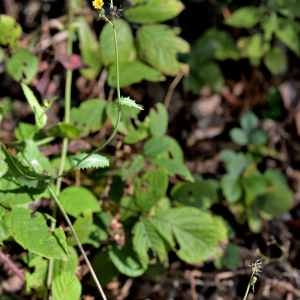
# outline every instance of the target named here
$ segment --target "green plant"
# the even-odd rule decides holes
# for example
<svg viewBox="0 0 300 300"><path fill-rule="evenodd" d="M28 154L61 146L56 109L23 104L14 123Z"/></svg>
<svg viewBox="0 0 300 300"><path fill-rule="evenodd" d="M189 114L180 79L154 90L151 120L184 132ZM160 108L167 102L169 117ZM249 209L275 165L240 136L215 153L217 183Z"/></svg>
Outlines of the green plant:
<svg viewBox="0 0 300 300"><path fill-rule="evenodd" d="M233 141L242 146L247 145L248 149L246 153L229 150L223 150L220 155L221 160L225 163L226 174L221 178L221 188L226 200L229 204L231 209L237 216L241 222L247 221L252 231L259 232L261 228L263 219L269 219L277 216L289 210L293 201L292 193L288 186L283 174L277 170L268 169L263 172L259 170L258 164L265 155L275 154L264 145L268 139L266 133L259 128L258 120L253 113L249 112L241 118L241 128L235 128L231 130L230 134Z"/></svg>
<svg viewBox="0 0 300 300"><path fill-rule="evenodd" d="M13 55L6 57L6 71L13 79L20 82L24 96L33 112L35 124L20 123L15 132L16 144L7 146L1 144L0 157L0 241L3 246L8 241L16 243L27 250L22 257L27 268L26 275L26 293L34 292L39 297L47 298L49 288L53 299L80 299L81 285L75 274L78 258L74 245L78 247L102 297L106 299L102 287L82 245L89 245L98 249L94 264L113 264L107 272L99 274L100 280L122 273L134 277L145 273L149 266L157 262L167 264L169 251L175 252L180 259L189 263L198 263L221 255L221 243L227 241L227 229L222 219L211 214L208 210L178 203L179 195L174 192L177 203L172 203L172 197L167 196L171 177L179 181L193 181L193 177L185 165L182 150L176 141L167 135L168 115L165 106L159 103L142 122L137 115L142 107L129 98L121 97L120 87L125 64L134 57L130 38L123 43L121 39L131 30L123 20L112 20L101 14L108 23L102 31L100 39L101 55L109 69L109 83L117 88L117 101L111 102L100 99L89 99L76 108L71 106L72 69L67 69L64 100L64 118L62 122L46 127L48 102L40 103L29 85L37 71L37 59L31 52L18 47L19 28L10 17L0 18L0 23L14 28L16 33L13 37L1 40L1 45L10 47ZM176 36L176 32L165 25L151 24L140 27L138 34L138 41L145 61L154 66L156 70L137 60L131 61L129 67L136 66L149 81L149 73L175 75L181 67L176 58L177 51L188 51L188 45ZM92 78L100 71L101 63L94 64L93 60L98 52L94 37L84 19L74 17L71 8L68 24L68 54L71 56L74 33L78 33L81 54L88 66L80 72L88 78ZM126 11L127 19L143 23L166 20L176 15L182 8L180 1L169 1L165 3L169 9L162 13L152 2L153 14L145 15L144 9L150 9L143 3ZM82 152L71 156L68 152L68 146L71 140L99 131L106 122L115 126L106 141L89 153ZM121 166L118 157L111 157L98 154L118 133L125 135L124 143L143 150L129 158ZM62 138L62 149L59 157L46 157L39 149L39 145L48 145L57 138ZM100 178L96 185L83 184L74 187L72 177L73 171L81 173L87 183L92 175ZM114 236L110 227L119 214L125 241L116 239L111 243ZM154 52L149 51L152 42L161 36L167 44L175 44L171 51L167 50L164 44ZM111 185L110 192L105 202L99 200L102 191L96 189ZM38 209L41 199L52 199L48 210ZM67 175L72 183L67 187L63 186L63 180ZM129 193L125 188L126 183L134 189ZM64 221L69 229L70 233L61 226ZM37 212L31 209L37 205ZM3 116L7 109L3 106ZM126 32L122 36L120 30Z"/></svg>
<svg viewBox="0 0 300 300"><path fill-rule="evenodd" d="M248 59L253 66L258 66L262 64L269 70L272 75L280 75L285 73L288 67L287 50L288 49L298 56L300 55L299 40L299 31L300 25L298 20L299 14L299 4L293 0L288 1L274 0L262 1L259 5L245 6L237 8L233 8L233 12L225 18L224 22L227 26L241 30L234 34L239 37L235 41L228 30L214 28L210 28L194 43L188 62L191 68L191 72L189 76L185 81L186 89L190 90L197 94L201 87L208 85L218 91L224 84L224 79L222 71L219 65L219 61Z"/></svg>

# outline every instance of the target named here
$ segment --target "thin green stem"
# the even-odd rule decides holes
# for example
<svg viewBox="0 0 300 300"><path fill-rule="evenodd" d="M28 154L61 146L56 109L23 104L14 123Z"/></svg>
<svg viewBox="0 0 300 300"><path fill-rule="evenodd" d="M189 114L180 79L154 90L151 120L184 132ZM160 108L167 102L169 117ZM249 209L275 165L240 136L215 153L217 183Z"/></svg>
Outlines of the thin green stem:
<svg viewBox="0 0 300 300"><path fill-rule="evenodd" d="M68 216L58 198L57 195L54 190L50 187L48 187L48 190L50 194L55 201L57 206L60 210L67 223L70 228L73 235L80 251L91 273L92 277L103 300L107 300L107 298L104 292L95 272L90 262L82 245L76 231L75 230Z"/></svg>
<svg viewBox="0 0 300 300"><path fill-rule="evenodd" d="M105 142L94 150L88 154L85 157L78 161L75 167L70 170L74 169L82 163L92 155L99 152L105 148L112 141L116 135L118 131L118 127L121 119L122 113L120 102L121 96L120 85L119 58L118 45L117 32L114 23L106 17L104 17L105 21L109 23L112 27L114 35L114 44L116 59L116 70L117 90L117 119L113 130L111 134ZM113 3L111 0L111 4L113 5Z"/></svg>
<svg viewBox="0 0 300 300"><path fill-rule="evenodd" d="M250 289L252 285L254 273L253 271L252 273L247 286L244 297L243 296L243 300L247 300L250 290Z"/></svg>
<svg viewBox="0 0 300 300"><path fill-rule="evenodd" d="M71 96L72 80L73 74L72 70L67 70L66 75L65 91L64 102L64 113L65 111L64 120L65 124L70 122ZM64 170L67 157L68 147L69 142L68 138L64 138L63 140L60 160L60 164L58 174L56 185L56 193L58 194L60 193ZM53 279L54 264L54 260L50 258L48 267L47 286L50 291ZM67 49L68 55L71 55L73 51L73 39L72 37L73 33L72 29L69 29L68 38L68 44ZM55 230L55 221L51 221L51 231ZM57 211L56 207L54 207L53 216L56 217Z"/></svg>

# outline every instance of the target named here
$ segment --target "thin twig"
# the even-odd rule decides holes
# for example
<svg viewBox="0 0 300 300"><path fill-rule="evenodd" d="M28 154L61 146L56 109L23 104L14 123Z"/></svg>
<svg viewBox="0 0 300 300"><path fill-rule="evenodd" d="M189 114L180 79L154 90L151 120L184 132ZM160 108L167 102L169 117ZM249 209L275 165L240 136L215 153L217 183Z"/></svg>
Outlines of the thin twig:
<svg viewBox="0 0 300 300"><path fill-rule="evenodd" d="M164 101L165 107L166 105L167 109L170 103L175 90L177 86L180 82L185 74L183 71L179 71L179 72L173 80L169 87L166 95Z"/></svg>
<svg viewBox="0 0 300 300"><path fill-rule="evenodd" d="M88 258L79 238L76 231L73 226L72 223L69 218L58 198L54 190L50 187L48 187L48 190L51 196L55 201L63 216L68 225L69 226L74 237L78 247L89 269L93 279L101 296L103 300L107 300L107 298L105 294L94 270Z"/></svg>

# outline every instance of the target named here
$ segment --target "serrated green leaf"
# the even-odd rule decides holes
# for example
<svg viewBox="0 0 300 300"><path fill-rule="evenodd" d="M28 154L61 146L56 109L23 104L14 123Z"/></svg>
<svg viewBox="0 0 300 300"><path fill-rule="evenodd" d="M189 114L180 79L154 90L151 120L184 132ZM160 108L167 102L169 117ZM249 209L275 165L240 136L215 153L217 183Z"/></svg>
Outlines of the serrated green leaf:
<svg viewBox="0 0 300 300"><path fill-rule="evenodd" d="M6 64L7 71L10 76L15 80L20 82L21 80L25 83L30 83L36 74L38 70L38 61L37 57L32 54L31 52L26 49L20 49L9 58Z"/></svg>
<svg viewBox="0 0 300 300"><path fill-rule="evenodd" d="M69 187L65 189L60 193L59 198L60 201L67 213L75 217L77 217L82 214L89 214L93 212L100 212L100 202L96 198L88 189L82 187L78 187L72 186L74 187Z"/></svg>
<svg viewBox="0 0 300 300"><path fill-rule="evenodd" d="M135 251L138 255L140 259L143 263L143 265L149 265L149 253L150 249L154 254L156 254L161 262L165 261L167 257L167 246L164 241L162 237L156 229L154 225L152 224L151 220L143 219L135 225L133 229L133 246Z"/></svg>
<svg viewBox="0 0 300 300"><path fill-rule="evenodd" d="M0 15L0 45L5 46L9 46L13 48L17 47L17 42L19 38L20 38L22 34L22 30L20 26L11 16L5 15Z"/></svg>
<svg viewBox="0 0 300 300"><path fill-rule="evenodd" d="M225 22L226 24L234 27L247 28L251 28L257 24L259 22L262 15L259 7L251 6L247 6L238 9L231 15L227 18L226 18Z"/></svg>
<svg viewBox="0 0 300 300"><path fill-rule="evenodd" d="M209 259L212 259L220 255L220 247L222 242L226 242L227 238L227 230L225 225L219 218L212 216L209 212L204 212L198 209L189 207L184 207L180 208L173 208L163 211L156 216L152 221L156 228L173 249L177 243L180 249L175 250L178 256L187 263L199 263Z"/></svg>
<svg viewBox="0 0 300 300"><path fill-rule="evenodd" d="M62 273L58 275L54 278L52 286L52 290L53 300L78 300L80 299L81 291L81 286L80 282L77 277L73 274L68 272L62 272Z"/></svg>
<svg viewBox="0 0 300 300"><path fill-rule="evenodd" d="M144 80L154 82L162 81L166 78L159 71L137 60L127 62L123 62L119 64L119 73L120 87L124 87L129 86L133 84L138 83ZM109 67L108 84L112 87L117 87L116 72L116 64L114 63Z"/></svg>
<svg viewBox="0 0 300 300"><path fill-rule="evenodd" d="M17 158L13 156L7 151L5 147L2 146L2 150L5 155L5 161L10 169L5 176L9 179L13 179L18 185L36 189L43 190L52 179L50 176L36 173L35 171L31 169L26 165L22 164Z"/></svg>
<svg viewBox="0 0 300 300"><path fill-rule="evenodd" d="M130 277L137 277L141 275L145 272L147 266L146 266L141 263L136 255L132 249L128 246L126 246L126 247L122 249L118 249L117 247L112 247L109 251L109 256L111 260L115 266L121 273L126 275Z"/></svg>
<svg viewBox="0 0 300 300"><path fill-rule="evenodd" d="M134 108L139 110L143 110L143 107L135 102L135 101L128 97L122 97L118 100L118 104L122 106L125 106L130 108Z"/></svg>
<svg viewBox="0 0 300 300"><path fill-rule="evenodd" d="M117 37L119 58L119 62L124 62L133 61L136 56L136 52L132 32L130 27L128 23L121 19L114 19L113 22L117 33ZM105 65L109 65L115 62L116 57L115 53L114 34L113 30L112 25L107 23L102 30L100 36L100 47L103 61Z"/></svg>
<svg viewBox="0 0 300 300"><path fill-rule="evenodd" d="M9 230L14 239L23 247L31 252L47 258L66 259L66 254L63 248L53 233L51 233L47 225L45 218L42 214L37 212L32 215L28 209L22 208L13 208L10 214L9 219Z"/></svg>
<svg viewBox="0 0 300 300"><path fill-rule="evenodd" d="M167 0L162 2L161 0L149 0L149 1L138 3L137 5L130 8L125 11L125 15L130 21L138 23L151 23L162 22L173 18L179 14L183 10L184 6L180 1L174 0Z"/></svg>
<svg viewBox="0 0 300 300"><path fill-rule="evenodd" d="M26 84L22 83L21 86L27 101L31 108L34 114L36 124L39 129L43 128L46 124L47 120L47 118L45 110L39 103L37 99L32 91Z"/></svg>
<svg viewBox="0 0 300 300"><path fill-rule="evenodd" d="M100 168L104 168L109 167L109 159L99 154L80 153L80 154L70 157L71 162L73 166L77 169L81 169Z"/></svg>
<svg viewBox="0 0 300 300"><path fill-rule="evenodd" d="M158 103L155 108L155 109L152 108L149 115L149 125L151 134L156 137L157 136L159 137L164 135L166 133L168 125L168 113L164 105L160 103Z"/></svg>
<svg viewBox="0 0 300 300"><path fill-rule="evenodd" d="M85 18L78 18L76 22L76 27L78 32L79 40L79 45L83 62L88 66L81 69L80 71L85 78L90 79L95 79L99 72L102 64L101 57L100 47L95 35Z"/></svg>
<svg viewBox="0 0 300 300"><path fill-rule="evenodd" d="M106 105L106 101L99 99L90 99L85 101L77 108L72 108L70 116L71 118L71 124L78 128L81 132L80 136L85 136L91 133L98 131L102 126L104 122L104 113Z"/></svg>
<svg viewBox="0 0 300 300"><path fill-rule="evenodd" d="M175 76L179 72L181 65L177 59L177 53L187 53L190 48L188 43L182 39L177 36L177 32L171 28L165 25L145 25L138 30L137 37L139 52L142 59L158 70L167 75Z"/></svg>

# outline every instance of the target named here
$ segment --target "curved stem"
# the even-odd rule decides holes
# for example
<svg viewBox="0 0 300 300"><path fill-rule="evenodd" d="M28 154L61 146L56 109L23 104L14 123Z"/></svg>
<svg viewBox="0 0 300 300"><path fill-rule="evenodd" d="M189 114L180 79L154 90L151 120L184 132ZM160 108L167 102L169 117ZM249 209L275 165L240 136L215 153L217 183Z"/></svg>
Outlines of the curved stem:
<svg viewBox="0 0 300 300"><path fill-rule="evenodd" d="M67 214L59 200L54 190L50 187L48 187L48 190L50 194L55 201L57 206L60 210L65 220L70 228L79 249L88 267L94 281L101 296L103 300L107 300L107 298L104 292L95 272L90 262L82 245L76 231L75 230Z"/></svg>
<svg viewBox="0 0 300 300"><path fill-rule="evenodd" d="M92 155L99 152L105 148L112 141L116 135L118 131L118 127L121 119L122 113L121 105L119 103L121 102L119 102L121 98L120 83L119 68L119 61L118 42L116 28L113 22L106 17L104 17L105 21L109 23L112 27L114 35L114 44L116 59L116 70L117 90L117 110L118 108L117 114L117 118L116 123L113 130L111 134L105 142L94 150L92 151L83 158L77 162L77 164L70 170L73 170Z"/></svg>

